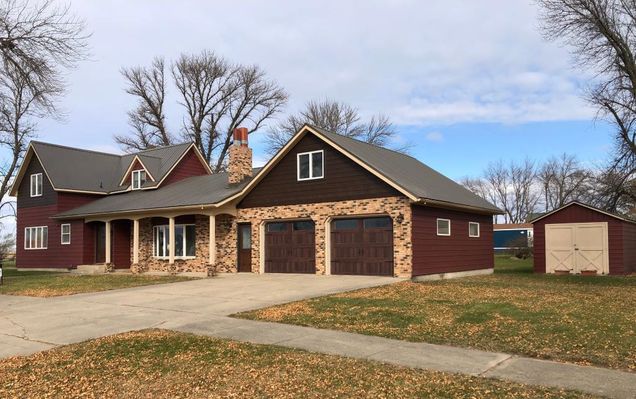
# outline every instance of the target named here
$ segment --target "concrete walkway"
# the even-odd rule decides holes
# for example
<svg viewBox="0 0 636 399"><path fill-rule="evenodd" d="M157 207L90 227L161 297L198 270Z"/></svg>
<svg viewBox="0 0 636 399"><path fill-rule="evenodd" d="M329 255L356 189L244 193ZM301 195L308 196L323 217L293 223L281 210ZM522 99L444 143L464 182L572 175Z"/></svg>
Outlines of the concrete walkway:
<svg viewBox="0 0 636 399"><path fill-rule="evenodd" d="M632 373L521 357L507 354L423 343L415 343L365 335L281 324L220 317L200 322L178 326L164 326L178 331L261 344L269 344L316 352L384 362L409 367L495 378L528 384L570 389L613 398L630 399L636 398L636 373Z"/></svg>
<svg viewBox="0 0 636 399"><path fill-rule="evenodd" d="M415 343L370 336L280 324L234 319L226 316L234 313L317 296L392 283L399 280L390 278L349 276L265 275L223 275L218 278L52 298L32 298L0 295L0 357L24 355L59 346L123 332L148 328L160 328L263 344L271 344L317 352L385 362L411 367L497 378L530 384L572 389L615 398L636 398L636 373L631 373L525 358L499 353L495 353L438 345Z"/></svg>

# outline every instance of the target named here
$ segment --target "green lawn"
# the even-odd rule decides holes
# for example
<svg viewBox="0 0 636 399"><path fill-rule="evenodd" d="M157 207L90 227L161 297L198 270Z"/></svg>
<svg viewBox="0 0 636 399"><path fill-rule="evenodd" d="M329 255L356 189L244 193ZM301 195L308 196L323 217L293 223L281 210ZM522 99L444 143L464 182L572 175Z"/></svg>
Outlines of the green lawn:
<svg viewBox="0 0 636 399"><path fill-rule="evenodd" d="M85 275L78 275L61 272L37 271L17 271L11 262L3 265L4 284L0 286L0 295L17 295L41 297L48 297L100 291L182 281L190 280L186 277L168 276L152 276L125 274Z"/></svg>
<svg viewBox="0 0 636 399"><path fill-rule="evenodd" d="M497 257L495 275L423 283L403 282L391 285L312 299L235 315L245 318L348 331L411 341L445 344L518 354L527 356L636 371L636 277L594 277L539 275L532 273L532 261Z"/></svg>
<svg viewBox="0 0 636 399"><path fill-rule="evenodd" d="M146 330L102 338L28 356L0 360L0 397L72 397L223 398L231 397L250 398L339 398L362 397L395 398L427 397L434 398L587 398L593 397L570 391L534 387L491 379L412 369L379 363L312 353L272 346L250 344L159 330Z"/></svg>

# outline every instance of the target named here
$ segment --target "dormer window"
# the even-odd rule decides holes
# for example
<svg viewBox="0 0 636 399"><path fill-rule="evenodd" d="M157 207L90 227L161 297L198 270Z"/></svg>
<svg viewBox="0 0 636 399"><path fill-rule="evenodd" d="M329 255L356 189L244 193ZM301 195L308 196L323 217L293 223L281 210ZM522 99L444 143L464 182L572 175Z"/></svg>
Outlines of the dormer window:
<svg viewBox="0 0 636 399"><path fill-rule="evenodd" d="M297 154L297 177L298 181L320 179L324 177L324 151L322 150L302 153Z"/></svg>
<svg viewBox="0 0 636 399"><path fill-rule="evenodd" d="M132 171L132 188L133 190L137 190L141 188L146 181L146 174L145 170L134 170L136 171Z"/></svg>
<svg viewBox="0 0 636 399"><path fill-rule="evenodd" d="M32 174L30 177L30 195L31 197L35 197L42 196L42 180L43 176L41 172L36 174Z"/></svg>

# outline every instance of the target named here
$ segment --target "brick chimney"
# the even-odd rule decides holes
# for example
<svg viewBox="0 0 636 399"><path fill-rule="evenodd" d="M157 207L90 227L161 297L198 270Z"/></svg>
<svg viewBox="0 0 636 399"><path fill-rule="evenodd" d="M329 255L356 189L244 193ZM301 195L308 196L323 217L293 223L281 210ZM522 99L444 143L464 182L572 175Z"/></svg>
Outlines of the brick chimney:
<svg viewBox="0 0 636 399"><path fill-rule="evenodd" d="M234 129L233 134L233 143L229 150L228 179L230 184L236 184L241 182L246 178L252 176L252 150L248 145L248 129L244 127L239 127Z"/></svg>

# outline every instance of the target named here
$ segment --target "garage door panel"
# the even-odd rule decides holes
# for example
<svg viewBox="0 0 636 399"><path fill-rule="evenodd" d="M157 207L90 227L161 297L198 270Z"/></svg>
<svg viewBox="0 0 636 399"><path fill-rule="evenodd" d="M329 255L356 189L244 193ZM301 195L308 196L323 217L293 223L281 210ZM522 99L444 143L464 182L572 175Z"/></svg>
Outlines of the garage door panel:
<svg viewBox="0 0 636 399"><path fill-rule="evenodd" d="M331 242L331 274L370 275L393 275L393 239L392 224L389 217L349 219L335 221L332 223Z"/></svg>
<svg viewBox="0 0 636 399"><path fill-rule="evenodd" d="M315 228L313 222L309 221L301 221L299 222L276 222L270 223L266 226L265 241L265 272L270 273L315 273Z"/></svg>

